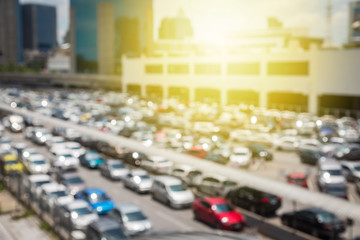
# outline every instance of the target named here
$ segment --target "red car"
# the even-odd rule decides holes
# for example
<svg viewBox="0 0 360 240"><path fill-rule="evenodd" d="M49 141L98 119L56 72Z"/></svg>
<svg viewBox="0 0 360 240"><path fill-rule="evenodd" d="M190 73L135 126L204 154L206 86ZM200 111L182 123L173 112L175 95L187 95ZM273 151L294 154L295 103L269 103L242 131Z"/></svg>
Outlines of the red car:
<svg viewBox="0 0 360 240"><path fill-rule="evenodd" d="M217 197L207 197L205 198L200 198L195 200L192 205L192 209L194 214L194 216L197 220L202 221L208 224L213 226L218 229L237 231L241 231L245 225L245 217L240 213L232 208L228 203L226 199Z"/></svg>
<svg viewBox="0 0 360 240"><path fill-rule="evenodd" d="M207 151L206 151L199 147L195 146L193 147L189 150L187 152L189 155L200 158L205 158L207 155L208 154Z"/></svg>
<svg viewBox="0 0 360 240"><path fill-rule="evenodd" d="M307 174L303 173L294 172L287 175L287 182L291 184L293 184L306 188L308 188L307 181Z"/></svg>

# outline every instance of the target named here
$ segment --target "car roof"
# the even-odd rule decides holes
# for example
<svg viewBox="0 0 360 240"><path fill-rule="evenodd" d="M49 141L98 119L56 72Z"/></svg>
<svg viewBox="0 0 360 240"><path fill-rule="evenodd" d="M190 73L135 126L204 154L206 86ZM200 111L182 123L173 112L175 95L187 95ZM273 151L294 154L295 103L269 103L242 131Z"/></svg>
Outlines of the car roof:
<svg viewBox="0 0 360 240"><path fill-rule="evenodd" d="M86 201L79 199L75 199L75 200L71 202L66 205L66 208L71 211L71 210L85 207L89 207L89 205Z"/></svg>
<svg viewBox="0 0 360 240"><path fill-rule="evenodd" d="M211 205L216 204L226 203L227 201L226 199L219 197L206 197L202 199L210 203Z"/></svg>
<svg viewBox="0 0 360 240"><path fill-rule="evenodd" d="M50 182L51 178L49 175L43 174L34 174L36 175L31 175L27 178L32 182L37 182L47 180L49 180Z"/></svg>
<svg viewBox="0 0 360 240"><path fill-rule="evenodd" d="M93 193L97 194L98 195L106 194L105 193L105 191L99 188L86 188L84 191L85 193L89 195Z"/></svg>
<svg viewBox="0 0 360 240"><path fill-rule="evenodd" d="M305 173L297 172L293 172L288 175L290 178L298 179L301 179L306 178L307 174Z"/></svg>
<svg viewBox="0 0 360 240"><path fill-rule="evenodd" d="M129 203L119 203L121 204L117 204L116 207L118 209L123 213L125 213L136 212L141 211L140 207L139 207L136 205Z"/></svg>
<svg viewBox="0 0 360 240"><path fill-rule="evenodd" d="M162 175L160 176L156 176L154 180L157 181L159 181L166 185L179 184L183 183L181 181L181 180L175 177L166 175Z"/></svg>
<svg viewBox="0 0 360 240"><path fill-rule="evenodd" d="M97 229L102 232L107 230L110 229L120 228L122 229L121 225L115 220L108 217L102 217L98 219L100 220L94 221L96 222L91 223L91 226Z"/></svg>
<svg viewBox="0 0 360 240"><path fill-rule="evenodd" d="M134 175L148 175L148 172L146 170L138 169L133 169L135 170L131 170L131 174Z"/></svg>
<svg viewBox="0 0 360 240"><path fill-rule="evenodd" d="M73 178L75 177L79 177L81 176L77 173L75 172L65 172L61 174L61 177L65 179Z"/></svg>
<svg viewBox="0 0 360 240"><path fill-rule="evenodd" d="M53 191L56 190L66 190L66 187L64 185L52 182L51 183L47 183L41 186L41 188L47 192Z"/></svg>
<svg viewBox="0 0 360 240"><path fill-rule="evenodd" d="M322 169L341 169L341 165L337 160L333 159L325 159L327 160L319 161L319 167Z"/></svg>
<svg viewBox="0 0 360 240"><path fill-rule="evenodd" d="M108 164L116 164L123 163L123 161L122 160L114 159L110 159L105 162Z"/></svg>
<svg viewBox="0 0 360 240"><path fill-rule="evenodd" d="M149 156L149 159L155 162L158 162L167 161L167 159L165 157L156 155L151 155L153 156Z"/></svg>
<svg viewBox="0 0 360 240"><path fill-rule="evenodd" d="M28 159L30 161L45 160L45 157L43 155L39 154L33 154L35 155L30 155Z"/></svg>

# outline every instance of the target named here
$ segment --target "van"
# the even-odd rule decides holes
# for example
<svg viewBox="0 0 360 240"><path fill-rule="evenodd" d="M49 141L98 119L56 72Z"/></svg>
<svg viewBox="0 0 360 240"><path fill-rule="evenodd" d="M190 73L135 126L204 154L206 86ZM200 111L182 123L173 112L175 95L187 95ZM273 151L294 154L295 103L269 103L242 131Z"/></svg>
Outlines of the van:
<svg viewBox="0 0 360 240"><path fill-rule="evenodd" d="M190 207L194 200L194 196L192 192L184 187L181 180L175 177L162 175L164 176L159 176L155 177L151 190L152 198L170 206L172 208L179 208Z"/></svg>
<svg viewBox="0 0 360 240"><path fill-rule="evenodd" d="M330 194L337 197L347 198L346 179L342 172L342 168L340 163L334 159L326 159L318 162L318 166L317 181L320 191ZM333 189L337 189L334 192Z"/></svg>

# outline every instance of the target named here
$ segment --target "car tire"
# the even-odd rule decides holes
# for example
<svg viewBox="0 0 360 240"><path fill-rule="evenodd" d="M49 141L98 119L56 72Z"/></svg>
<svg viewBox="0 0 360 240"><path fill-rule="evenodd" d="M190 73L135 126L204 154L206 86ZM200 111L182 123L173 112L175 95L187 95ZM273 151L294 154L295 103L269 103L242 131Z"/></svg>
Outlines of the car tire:
<svg viewBox="0 0 360 240"><path fill-rule="evenodd" d="M194 219L199 221L200 220L197 212L195 211L193 211Z"/></svg>
<svg viewBox="0 0 360 240"><path fill-rule="evenodd" d="M319 234L317 230L315 229L314 228L311 232L311 235L315 237L319 237Z"/></svg>
<svg viewBox="0 0 360 240"><path fill-rule="evenodd" d="M215 226L214 224L215 229L221 229L221 225L220 222L216 221L218 222L215 222Z"/></svg>

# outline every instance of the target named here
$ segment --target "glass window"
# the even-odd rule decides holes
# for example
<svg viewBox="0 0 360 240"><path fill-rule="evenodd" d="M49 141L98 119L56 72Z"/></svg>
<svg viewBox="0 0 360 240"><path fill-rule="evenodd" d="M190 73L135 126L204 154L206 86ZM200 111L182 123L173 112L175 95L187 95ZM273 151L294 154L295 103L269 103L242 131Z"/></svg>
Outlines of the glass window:
<svg viewBox="0 0 360 240"><path fill-rule="evenodd" d="M171 185L170 184L169 189L174 192L185 191L184 187L182 187L184 186L180 184L178 185Z"/></svg>
<svg viewBox="0 0 360 240"><path fill-rule="evenodd" d="M139 221L145 220L147 219L143 214L142 212L138 211L136 212L126 213L124 217L124 222Z"/></svg>
<svg viewBox="0 0 360 240"><path fill-rule="evenodd" d="M212 206L212 209L217 212L220 213L226 212L233 211L233 209L230 205L226 203L221 203L223 204L217 204Z"/></svg>

